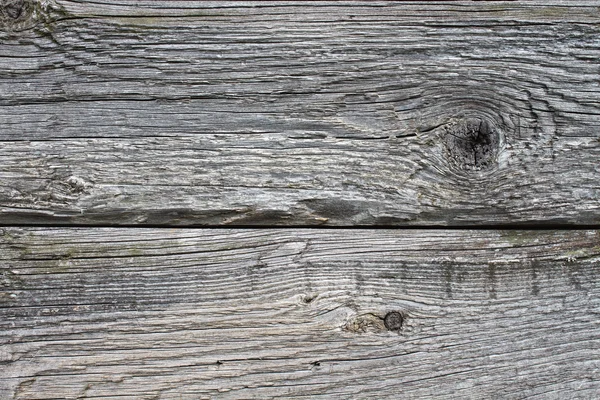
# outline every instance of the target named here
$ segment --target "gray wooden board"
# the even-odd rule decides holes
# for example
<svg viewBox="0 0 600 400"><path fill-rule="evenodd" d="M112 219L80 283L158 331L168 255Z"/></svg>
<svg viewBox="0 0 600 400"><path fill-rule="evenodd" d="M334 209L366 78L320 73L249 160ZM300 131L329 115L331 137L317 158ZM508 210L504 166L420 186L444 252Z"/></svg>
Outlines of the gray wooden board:
<svg viewBox="0 0 600 400"><path fill-rule="evenodd" d="M0 247L0 399L65 399L105 397L126 399L279 398L597 399L600 395L600 231L349 230L295 229L282 230L79 228L3 228ZM401 331L389 331L382 320L393 311L405 315Z"/></svg>
<svg viewBox="0 0 600 400"><path fill-rule="evenodd" d="M92 1L45 0L41 2L2 0L0 31L0 224L296 225L406 225L555 224L589 225L600 223L600 44L600 1L467 2L264 2Z"/></svg>

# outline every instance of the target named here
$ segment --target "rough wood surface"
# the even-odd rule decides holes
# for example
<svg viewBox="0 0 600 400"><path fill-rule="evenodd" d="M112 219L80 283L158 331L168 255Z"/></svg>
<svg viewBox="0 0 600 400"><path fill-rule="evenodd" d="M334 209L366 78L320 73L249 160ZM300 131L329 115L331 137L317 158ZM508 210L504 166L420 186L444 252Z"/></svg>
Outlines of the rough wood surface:
<svg viewBox="0 0 600 400"><path fill-rule="evenodd" d="M279 398L597 399L600 394L600 231L278 230L215 230L96 228L65 229L8 228L3 231L0 250L4 256L0 266L0 399L65 399L105 397L122 399ZM405 317L400 331L387 330L384 318L389 312L399 312Z"/></svg>
<svg viewBox="0 0 600 400"><path fill-rule="evenodd" d="M485 2L320 2L310 3L134 1L1 0L0 39L0 224L40 223L193 225L360 225L599 224L600 160L599 1Z"/></svg>

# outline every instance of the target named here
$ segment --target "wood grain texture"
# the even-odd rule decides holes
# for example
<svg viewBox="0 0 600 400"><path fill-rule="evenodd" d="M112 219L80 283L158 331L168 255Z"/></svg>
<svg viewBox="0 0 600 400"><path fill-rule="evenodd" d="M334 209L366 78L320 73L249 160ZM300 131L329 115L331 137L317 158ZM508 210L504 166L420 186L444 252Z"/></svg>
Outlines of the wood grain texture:
<svg viewBox="0 0 600 400"><path fill-rule="evenodd" d="M63 229L4 228L1 241L0 320L0 398L5 399L64 399L109 397L122 399L277 398L596 399L600 393L600 231L291 230L215 230L96 228ZM404 323L400 332L387 331L382 319L392 310L404 314Z"/></svg>
<svg viewBox="0 0 600 400"><path fill-rule="evenodd" d="M297 225L413 225L430 226L546 224L594 225L600 222L600 67L599 24L600 2L534 1L521 4L510 2L313 2L264 2L92 1L45 0L40 2L3 0L0 38L0 224Z"/></svg>

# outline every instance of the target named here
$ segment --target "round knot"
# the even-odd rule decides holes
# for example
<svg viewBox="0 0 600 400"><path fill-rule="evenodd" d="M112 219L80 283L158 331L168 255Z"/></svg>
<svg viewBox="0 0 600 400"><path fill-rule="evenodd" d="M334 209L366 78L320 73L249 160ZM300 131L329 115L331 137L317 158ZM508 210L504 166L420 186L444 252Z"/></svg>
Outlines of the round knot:
<svg viewBox="0 0 600 400"><path fill-rule="evenodd" d="M386 314L384 318L384 325L389 331L393 331L398 332L401 330L404 320L404 319L401 313L396 311L391 311Z"/></svg>
<svg viewBox="0 0 600 400"><path fill-rule="evenodd" d="M484 118L476 117L469 118L461 118L445 126L442 134L448 157L453 164L462 169L482 170L493 166L496 162L500 144L500 136L498 130L491 121Z"/></svg>

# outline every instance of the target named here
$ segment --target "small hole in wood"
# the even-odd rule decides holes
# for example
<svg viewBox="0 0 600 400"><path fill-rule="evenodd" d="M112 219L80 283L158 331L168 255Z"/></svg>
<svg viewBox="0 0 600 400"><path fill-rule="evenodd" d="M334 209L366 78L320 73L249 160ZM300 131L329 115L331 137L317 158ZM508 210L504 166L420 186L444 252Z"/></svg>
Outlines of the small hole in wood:
<svg viewBox="0 0 600 400"><path fill-rule="evenodd" d="M390 312L388 312L384 318L384 323L386 328L390 331L396 331L396 332L400 331L403 325L404 319L403 315L400 312L394 311Z"/></svg>

